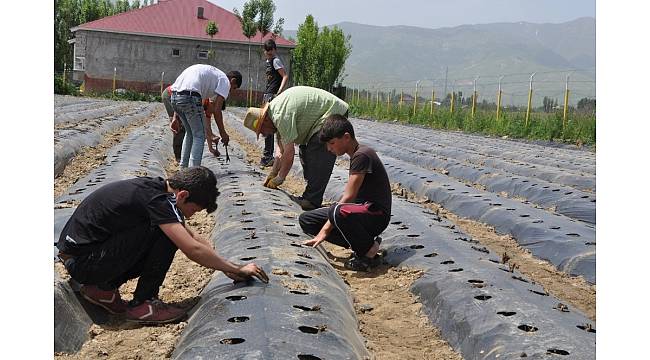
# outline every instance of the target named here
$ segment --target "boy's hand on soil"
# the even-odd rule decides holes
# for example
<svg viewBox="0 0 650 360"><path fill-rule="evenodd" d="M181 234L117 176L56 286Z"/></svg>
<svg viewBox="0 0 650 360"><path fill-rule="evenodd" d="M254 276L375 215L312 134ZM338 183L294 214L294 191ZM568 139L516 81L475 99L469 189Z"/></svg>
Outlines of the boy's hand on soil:
<svg viewBox="0 0 650 360"><path fill-rule="evenodd" d="M223 146L228 146L229 140L229 135L225 132L221 134L221 142L225 145Z"/></svg>
<svg viewBox="0 0 650 360"><path fill-rule="evenodd" d="M269 283L269 279L267 275L261 267L259 267L254 263L250 263L239 268L241 274L248 278L252 276L256 277L261 281L265 283Z"/></svg>
<svg viewBox="0 0 650 360"><path fill-rule="evenodd" d="M173 134L177 134L179 132L180 128L180 121L177 119L179 118L174 117L170 124L170 128L173 133Z"/></svg>
<svg viewBox="0 0 650 360"><path fill-rule="evenodd" d="M284 181L284 179L280 178L277 176L267 181L264 186L271 189L277 189Z"/></svg>
<svg viewBox="0 0 650 360"><path fill-rule="evenodd" d="M309 246L316 247L326 239L319 237L312 238L314 239L304 241L302 244L305 245Z"/></svg>

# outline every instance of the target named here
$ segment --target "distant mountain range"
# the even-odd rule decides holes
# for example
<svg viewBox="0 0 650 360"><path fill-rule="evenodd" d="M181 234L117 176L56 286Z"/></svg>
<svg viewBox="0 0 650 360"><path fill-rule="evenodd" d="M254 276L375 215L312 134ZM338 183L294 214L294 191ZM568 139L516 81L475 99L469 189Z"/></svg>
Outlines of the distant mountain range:
<svg viewBox="0 0 650 360"><path fill-rule="evenodd" d="M544 96L556 98L561 104L566 76L570 74L571 103L575 104L581 97L595 97L595 18L580 18L575 20L559 24L503 23L472 25L433 29L405 26L376 26L345 22L329 26L337 26L351 36L352 52L346 63L346 76L343 83L348 86L375 89L413 92L416 80L421 80L422 96L430 97L432 84L439 98L445 90L445 75L447 92L454 90L463 92L463 96L469 96L473 88L473 81L478 75L477 88L479 96L493 102L499 76L505 75L502 81L503 104L521 104L526 103L530 74L536 72L534 79L535 103L540 105ZM282 36L295 38L296 31L285 31ZM567 69L579 69L570 73Z"/></svg>

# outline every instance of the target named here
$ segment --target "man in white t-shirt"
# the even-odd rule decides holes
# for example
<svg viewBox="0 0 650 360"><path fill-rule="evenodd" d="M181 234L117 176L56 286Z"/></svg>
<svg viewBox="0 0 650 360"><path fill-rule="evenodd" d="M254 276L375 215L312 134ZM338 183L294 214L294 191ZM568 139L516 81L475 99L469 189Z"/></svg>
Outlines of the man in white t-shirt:
<svg viewBox="0 0 650 360"><path fill-rule="evenodd" d="M231 71L227 74L213 66L204 64L195 64L185 69L171 86L172 94L171 102L174 110L178 115L186 132L183 142L181 153L180 168L197 166L201 165L204 143L207 138L209 151L216 155L217 153L214 135L211 128L210 121L205 116L202 103L203 99L213 99L215 104L215 120L223 143L226 147L230 138L224 128L221 110L230 92L240 87L242 82L242 75L237 71Z"/></svg>

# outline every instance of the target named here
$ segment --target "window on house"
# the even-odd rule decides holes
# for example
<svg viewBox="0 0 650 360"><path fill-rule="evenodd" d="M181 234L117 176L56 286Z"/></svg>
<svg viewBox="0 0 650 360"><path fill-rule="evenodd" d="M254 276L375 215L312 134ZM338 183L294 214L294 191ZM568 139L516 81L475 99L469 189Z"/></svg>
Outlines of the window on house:
<svg viewBox="0 0 650 360"><path fill-rule="evenodd" d="M73 68L73 70L85 71L85 57L75 57Z"/></svg>
<svg viewBox="0 0 650 360"><path fill-rule="evenodd" d="M208 50L200 50L199 52L198 50L197 57L199 59L208 59Z"/></svg>
<svg viewBox="0 0 650 360"><path fill-rule="evenodd" d="M172 49L172 57L179 57L181 56L181 52L180 49L174 49L176 48Z"/></svg>

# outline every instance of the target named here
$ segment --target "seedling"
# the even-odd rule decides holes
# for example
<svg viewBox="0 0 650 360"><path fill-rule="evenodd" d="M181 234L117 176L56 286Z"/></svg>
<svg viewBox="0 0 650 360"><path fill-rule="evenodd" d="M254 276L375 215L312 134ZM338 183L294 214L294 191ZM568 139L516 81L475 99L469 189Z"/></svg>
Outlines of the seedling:
<svg viewBox="0 0 650 360"><path fill-rule="evenodd" d="M505 264L511 259L509 255L505 252L504 252L501 257L501 263L504 264Z"/></svg>

